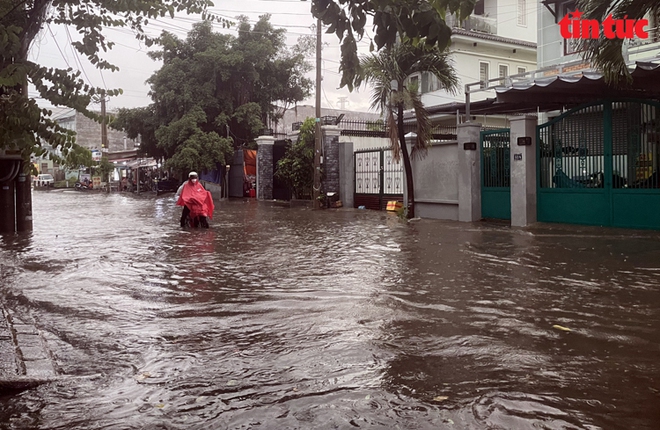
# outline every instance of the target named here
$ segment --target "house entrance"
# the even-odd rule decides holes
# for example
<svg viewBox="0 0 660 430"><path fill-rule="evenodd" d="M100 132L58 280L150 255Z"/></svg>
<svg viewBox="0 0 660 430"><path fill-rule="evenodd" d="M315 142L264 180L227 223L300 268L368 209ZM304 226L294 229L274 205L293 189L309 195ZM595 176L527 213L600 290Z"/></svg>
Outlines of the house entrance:
<svg viewBox="0 0 660 430"><path fill-rule="evenodd" d="M538 155L538 221L623 227L660 229L660 191L658 178L660 134L660 103L636 100L604 101L575 108L548 122L537 127Z"/></svg>
<svg viewBox="0 0 660 430"><path fill-rule="evenodd" d="M510 175L510 129L505 129L480 131L481 165L481 196L482 218L489 218L511 220Z"/></svg>
<svg viewBox="0 0 660 430"><path fill-rule="evenodd" d="M355 178L354 182L355 186L354 203L355 208L362 206L368 209L385 210L388 201L403 201L403 187L404 181L403 162L395 162L393 158L393 151L389 149L380 149L362 150L354 152Z"/></svg>

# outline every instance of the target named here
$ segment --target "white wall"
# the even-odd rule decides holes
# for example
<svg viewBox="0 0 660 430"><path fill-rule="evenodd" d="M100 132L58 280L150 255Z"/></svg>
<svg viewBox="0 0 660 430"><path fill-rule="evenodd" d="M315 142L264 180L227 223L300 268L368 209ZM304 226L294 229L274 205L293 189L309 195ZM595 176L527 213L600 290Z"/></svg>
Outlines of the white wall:
<svg viewBox="0 0 660 430"><path fill-rule="evenodd" d="M426 157L420 160L416 159L412 160L415 190L415 213L417 217L428 218L458 220L458 146L456 141L450 142L433 142Z"/></svg>
<svg viewBox="0 0 660 430"><path fill-rule="evenodd" d="M518 0L499 0L497 3L497 10L496 15L489 15L497 18L497 35L499 36L531 42L537 43L537 8L546 8L536 0L525 0L526 18L526 23L520 25L518 19Z"/></svg>
<svg viewBox="0 0 660 430"><path fill-rule="evenodd" d="M538 36L537 45L537 58L538 68L542 68L562 63L575 61L581 58L579 54L564 55L564 46L565 42L560 33L560 28L554 17L548 9L541 4L537 9ZM561 19L560 13L562 13L562 9L558 7L558 17Z"/></svg>
<svg viewBox="0 0 660 430"><path fill-rule="evenodd" d="M454 36L451 49L452 51L451 58L459 78L459 90L457 94L451 95L444 91L435 91L423 94L422 101L425 106L433 106L453 102L465 102L464 85L480 81L480 62L487 62L489 66L489 78L495 78L499 77L499 64L508 65L509 75L517 74L518 67L523 67L527 71L536 70L536 52L533 48L517 46L462 36ZM471 93L471 100L475 101L495 97L494 91Z"/></svg>
<svg viewBox="0 0 660 430"><path fill-rule="evenodd" d="M353 142L353 152L367 149L386 148L390 148L390 142L387 138L373 137L366 137L344 136L340 135L339 140L341 142Z"/></svg>

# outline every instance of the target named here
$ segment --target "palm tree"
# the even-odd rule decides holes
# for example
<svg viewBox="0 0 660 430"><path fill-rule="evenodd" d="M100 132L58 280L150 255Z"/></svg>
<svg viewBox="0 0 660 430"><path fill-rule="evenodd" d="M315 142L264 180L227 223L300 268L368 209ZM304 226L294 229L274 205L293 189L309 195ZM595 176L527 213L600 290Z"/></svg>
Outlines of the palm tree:
<svg viewBox="0 0 660 430"><path fill-rule="evenodd" d="M416 72L429 72L438 78L440 88L454 94L458 87L458 79L448 57L447 51L442 51L435 47L428 47L424 42L416 44L400 42L391 47L365 57L360 60L360 73L355 81L356 87L363 83L372 85L372 108L378 108L385 115L394 159L398 161L403 158L408 198L406 203L408 218L414 218L414 192L411 157L424 158L432 136L432 126L428 112L424 107L416 88L407 88L403 85L407 77ZM410 107L414 110L416 122L416 139L409 154L405 139L404 122L404 109Z"/></svg>
<svg viewBox="0 0 660 430"><path fill-rule="evenodd" d="M623 39L607 39L602 33L599 39L580 39L579 48L583 50L583 57L603 73L606 82L616 85L631 81L631 77L627 67L623 52ZM615 18L625 18L635 20L644 18L648 14L657 18L660 14L660 2L656 0L578 0L577 7L582 14L582 19L595 19L601 22L610 14Z"/></svg>

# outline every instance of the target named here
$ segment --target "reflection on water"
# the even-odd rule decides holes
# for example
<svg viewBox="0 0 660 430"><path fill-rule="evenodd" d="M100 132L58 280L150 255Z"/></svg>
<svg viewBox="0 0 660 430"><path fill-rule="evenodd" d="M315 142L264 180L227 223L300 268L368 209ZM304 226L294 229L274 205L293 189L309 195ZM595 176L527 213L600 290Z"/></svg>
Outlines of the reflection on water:
<svg viewBox="0 0 660 430"><path fill-rule="evenodd" d="M178 228L179 211L171 195L158 197L58 192L34 193L34 233L3 237L0 247L3 301L18 314L31 316L42 331L59 372L64 375L101 375L95 378L63 379L11 397L0 398L0 420L5 428L229 428L301 428L653 429L660 428L658 354L660 319L660 242L657 234L556 226L518 230L494 224L466 224L425 220L405 225L390 214L353 210L311 212L240 201L220 202L210 229L187 231Z"/></svg>

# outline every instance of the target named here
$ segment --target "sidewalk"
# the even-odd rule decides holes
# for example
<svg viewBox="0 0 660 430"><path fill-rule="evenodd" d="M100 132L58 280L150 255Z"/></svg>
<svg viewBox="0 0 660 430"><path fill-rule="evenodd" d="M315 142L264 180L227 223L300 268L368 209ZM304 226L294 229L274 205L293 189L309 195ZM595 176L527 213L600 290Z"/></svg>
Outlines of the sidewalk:
<svg viewBox="0 0 660 430"><path fill-rule="evenodd" d="M0 302L0 394L19 391L33 387L56 377L57 373L45 343L38 330L31 321L24 317L17 317Z"/></svg>

